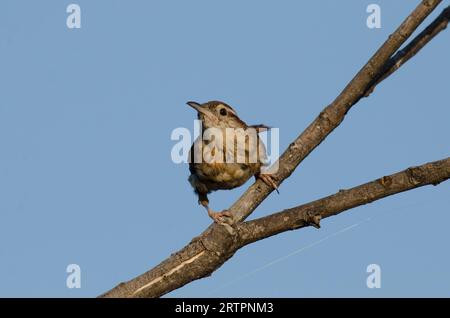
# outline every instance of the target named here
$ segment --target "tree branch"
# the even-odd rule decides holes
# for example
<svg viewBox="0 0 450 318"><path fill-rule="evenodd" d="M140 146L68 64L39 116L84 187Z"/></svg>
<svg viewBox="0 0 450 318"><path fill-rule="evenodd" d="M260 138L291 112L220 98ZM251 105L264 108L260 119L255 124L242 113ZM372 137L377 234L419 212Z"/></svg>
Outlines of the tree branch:
<svg viewBox="0 0 450 318"><path fill-rule="evenodd" d="M312 202L269 215L258 219L237 224L232 235L225 231L214 233L206 233L196 238L184 249L173 257L179 258L180 262L168 272L164 270L165 266L170 264L170 259L159 265L154 271L158 270L159 276L155 276L150 280L146 279L147 273L106 293L101 297L156 297L163 294L168 285L185 278L177 274L181 272L194 280L197 276L199 271L203 272L202 265L209 269L214 268L218 261L221 265L239 249L249 244L286 231L298 229L309 226L319 227L320 220L338 214L342 212L395 194L431 184L435 186L446 180L450 179L450 157L445 159L410 168L394 174L386 176L347 190L341 190L337 193ZM218 234L221 239L225 239L225 244L215 243ZM225 229L219 226L215 229Z"/></svg>
<svg viewBox="0 0 450 318"><path fill-rule="evenodd" d="M358 102L366 93L367 89L372 83L383 71L390 58L401 46L423 21L435 8L442 1L438 0L423 0L415 9L389 37L344 89L335 100L322 111L319 115L296 139L282 155L279 160L279 169L274 177L278 180L278 184L282 183L284 179L288 178L302 161L343 121L345 116L352 106ZM256 208L256 207L274 190L261 180L257 180L238 200L229 210L233 215L235 222L240 222L247 218Z"/></svg>
<svg viewBox="0 0 450 318"><path fill-rule="evenodd" d="M430 41L443 30L445 30L450 20L450 6L447 6L438 17L419 34L406 46L401 50L400 50L391 58L389 60L384 67L381 73L372 80L367 89L363 97L368 97L373 91L376 85L388 77L415 55Z"/></svg>
<svg viewBox="0 0 450 318"><path fill-rule="evenodd" d="M309 225L318 226L321 219L329 217L350 209L359 206L402 192L427 185L436 185L450 178L450 158L432 162L419 166L410 168L392 175L383 177L353 188L346 190L341 190L336 194L299 206L292 208L264 217L254 220L241 223L237 226L241 246L272 236L281 232L298 229Z"/></svg>
<svg viewBox="0 0 450 318"><path fill-rule="evenodd" d="M245 231L249 232L253 223L247 222L248 229L238 223L244 220L273 190L263 182L258 180L247 190L229 210L233 213L235 223L234 227L235 231L231 233L223 226L214 224L210 226L199 236L195 238L186 246L149 271L125 283L120 284L99 297L158 297L182 286L192 281L209 275L218 268L235 253L238 248L250 242L239 238ZM367 92L367 88L382 72L389 59L442 0L423 0L387 40L333 102L323 110L320 114L288 148L279 159L279 169L275 176L279 184L290 175L301 162L314 149L340 124L351 107ZM308 222L318 221L314 215ZM276 230L268 228L268 236L271 232Z"/></svg>

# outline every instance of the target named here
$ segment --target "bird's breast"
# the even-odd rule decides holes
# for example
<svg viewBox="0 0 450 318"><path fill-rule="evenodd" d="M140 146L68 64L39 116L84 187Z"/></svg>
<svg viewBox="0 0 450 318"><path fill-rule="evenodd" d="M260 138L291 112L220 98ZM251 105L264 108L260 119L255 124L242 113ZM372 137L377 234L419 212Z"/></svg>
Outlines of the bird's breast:
<svg viewBox="0 0 450 318"><path fill-rule="evenodd" d="M219 143L207 142L198 138L192 147L189 158L191 158L190 165L191 173L210 191L221 189L232 189L242 185L250 178L260 171L262 163L261 159L265 154L265 150L263 146L261 154L258 150L258 143L254 144L247 142L242 144L235 141L231 147L227 147L227 143ZM201 158L200 163L194 158ZM197 147L199 143L202 143L201 147Z"/></svg>
<svg viewBox="0 0 450 318"><path fill-rule="evenodd" d="M205 183L209 185L210 190L225 189L231 189L239 186L245 183L250 178L258 172L259 166L258 164L250 165L231 163L203 163L195 166L195 170L196 174L200 180L204 181Z"/></svg>

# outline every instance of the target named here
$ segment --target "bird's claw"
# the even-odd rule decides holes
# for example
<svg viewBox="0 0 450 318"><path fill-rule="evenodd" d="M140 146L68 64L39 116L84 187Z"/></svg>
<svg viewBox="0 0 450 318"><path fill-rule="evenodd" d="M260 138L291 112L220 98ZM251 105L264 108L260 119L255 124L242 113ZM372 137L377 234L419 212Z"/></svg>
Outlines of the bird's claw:
<svg viewBox="0 0 450 318"><path fill-rule="evenodd" d="M219 212L215 212L211 210L208 210L208 215L215 221L213 222L220 224L227 223L229 222L224 222L226 218L231 218L232 220L232 213L227 210L226 210Z"/></svg>
<svg viewBox="0 0 450 318"><path fill-rule="evenodd" d="M279 195L279 192L277 184L275 183L275 179L272 175L266 174L260 174L259 177L261 180L269 186L276 190Z"/></svg>

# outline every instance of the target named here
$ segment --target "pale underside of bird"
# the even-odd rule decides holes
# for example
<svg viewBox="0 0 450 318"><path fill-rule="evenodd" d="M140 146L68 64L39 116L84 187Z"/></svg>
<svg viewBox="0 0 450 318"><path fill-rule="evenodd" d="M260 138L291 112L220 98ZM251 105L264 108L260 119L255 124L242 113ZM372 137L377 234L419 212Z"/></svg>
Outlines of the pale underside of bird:
<svg viewBox="0 0 450 318"><path fill-rule="evenodd" d="M188 102L187 104L196 110L198 114L198 118L202 123L202 133L193 143L189 156L189 167L191 174L188 179L198 197L199 204L205 207L210 217L217 223L232 223L232 216L229 211L215 212L209 207L208 195L211 191L232 189L242 185L252 177L259 178L272 187L278 190L274 179L271 175L261 173L261 169L267 164L266 148L257 133L269 129L264 125L248 125L240 119L232 107L223 102L217 101L211 101L203 104Z"/></svg>

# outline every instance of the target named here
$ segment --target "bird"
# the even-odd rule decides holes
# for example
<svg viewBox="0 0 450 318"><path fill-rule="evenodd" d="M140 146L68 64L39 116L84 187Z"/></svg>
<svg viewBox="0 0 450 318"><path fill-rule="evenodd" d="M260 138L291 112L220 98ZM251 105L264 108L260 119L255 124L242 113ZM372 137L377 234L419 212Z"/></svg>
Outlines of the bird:
<svg viewBox="0 0 450 318"><path fill-rule="evenodd" d="M231 106L221 101L211 101L201 104L190 100L187 105L197 111L197 117L201 121L202 133L192 144L189 154L189 165L190 175L188 180L198 198L198 203L204 207L214 222L219 224L232 223L232 214L227 210L216 212L210 208L208 194L217 190L230 190L242 185L252 177L259 178L278 192L278 188L274 175L261 173L261 168L267 165L267 156L265 147L258 134L271 128L263 124L253 125L247 125L237 114ZM206 138L206 131L215 131L214 138ZM226 135L232 131L232 135Z"/></svg>

